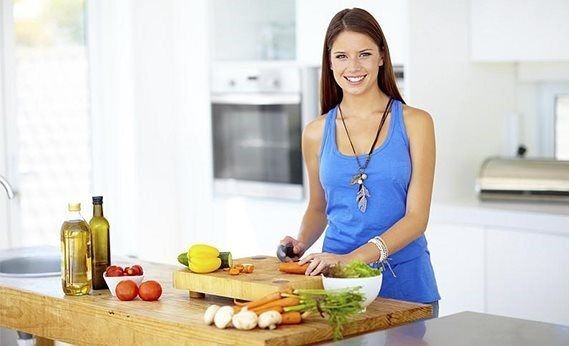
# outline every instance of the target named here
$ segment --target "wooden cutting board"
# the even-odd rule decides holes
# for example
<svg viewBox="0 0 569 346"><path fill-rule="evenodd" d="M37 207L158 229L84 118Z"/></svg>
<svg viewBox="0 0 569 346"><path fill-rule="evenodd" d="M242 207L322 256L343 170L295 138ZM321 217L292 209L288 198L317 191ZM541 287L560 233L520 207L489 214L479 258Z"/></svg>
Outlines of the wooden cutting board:
<svg viewBox="0 0 569 346"><path fill-rule="evenodd" d="M173 284L176 289L186 289L193 293L200 293L232 298L247 300L255 300L278 290L289 287L296 288L323 288L322 284L322 280L320 276L308 276L296 274L287 274L279 271L278 267L281 262L275 257L261 256L255 256L233 260L234 264L253 264L255 267L253 273L242 273L238 275L231 275L226 271L220 269L214 272L206 274L200 274L194 273L186 268L175 271L173 275Z"/></svg>

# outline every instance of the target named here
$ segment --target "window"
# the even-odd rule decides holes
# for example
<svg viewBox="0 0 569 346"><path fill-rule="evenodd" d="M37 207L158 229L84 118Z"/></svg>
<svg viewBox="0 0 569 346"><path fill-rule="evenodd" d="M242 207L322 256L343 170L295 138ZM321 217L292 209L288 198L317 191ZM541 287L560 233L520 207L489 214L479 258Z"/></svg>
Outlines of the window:
<svg viewBox="0 0 569 346"><path fill-rule="evenodd" d="M88 202L91 180L91 159L88 93L88 66L85 39L84 0L16 0L13 4L13 46L8 48L8 54L12 54L15 63L16 113L7 116L9 120L14 122L13 128L16 134L8 149L15 154L16 169L12 168L17 177L20 202L19 215L21 230L11 230L19 236L13 238L13 246L23 246L45 244L57 245L59 241L59 228L64 219L67 203L71 201ZM83 204L83 213L86 218L85 208L91 208Z"/></svg>
<svg viewBox="0 0 569 346"><path fill-rule="evenodd" d="M555 100L555 158L561 160L569 160L569 94L565 94L563 95L556 95Z"/></svg>

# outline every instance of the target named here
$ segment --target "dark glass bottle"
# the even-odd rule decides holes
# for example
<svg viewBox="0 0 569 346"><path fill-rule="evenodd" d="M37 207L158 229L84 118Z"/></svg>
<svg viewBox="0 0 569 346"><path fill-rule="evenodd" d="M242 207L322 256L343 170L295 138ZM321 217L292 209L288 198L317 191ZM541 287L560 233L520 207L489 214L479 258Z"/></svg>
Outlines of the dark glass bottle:
<svg viewBox="0 0 569 346"><path fill-rule="evenodd" d="M93 258L92 263L93 271L93 276L92 280L93 284L93 289L106 289L107 286L102 274L111 263L109 224L108 220L103 215L103 196L92 196L93 206L93 216L89 224L91 230L92 240L92 248Z"/></svg>

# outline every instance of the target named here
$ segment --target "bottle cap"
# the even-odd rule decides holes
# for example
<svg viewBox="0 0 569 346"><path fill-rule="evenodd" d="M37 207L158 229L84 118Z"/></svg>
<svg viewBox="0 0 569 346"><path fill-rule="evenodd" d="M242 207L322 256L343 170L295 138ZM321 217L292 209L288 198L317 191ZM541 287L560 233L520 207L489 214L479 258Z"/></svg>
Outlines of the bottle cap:
<svg viewBox="0 0 569 346"><path fill-rule="evenodd" d="M93 196L92 199L93 204L102 204L103 202L103 196Z"/></svg>
<svg viewBox="0 0 569 346"><path fill-rule="evenodd" d="M76 211L80 211L81 209L81 203L68 203L68 211L74 212Z"/></svg>

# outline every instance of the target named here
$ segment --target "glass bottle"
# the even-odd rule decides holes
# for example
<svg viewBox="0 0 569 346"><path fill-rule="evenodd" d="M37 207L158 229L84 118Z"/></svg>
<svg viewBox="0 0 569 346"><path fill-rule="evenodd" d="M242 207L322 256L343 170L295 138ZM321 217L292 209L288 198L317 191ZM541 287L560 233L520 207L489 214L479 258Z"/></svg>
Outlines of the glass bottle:
<svg viewBox="0 0 569 346"><path fill-rule="evenodd" d="M92 247L93 257L92 261L93 269L93 289L106 289L107 285L103 277L103 274L108 266L111 264L110 245L109 223L103 214L103 196L92 196L93 208L93 216L89 223L92 237Z"/></svg>
<svg viewBox="0 0 569 346"><path fill-rule="evenodd" d="M61 228L61 247L62 251L61 264L61 276L63 292L67 295L85 295L90 293L92 286L92 271L91 262L92 258L91 247L91 233L88 225L80 213L81 207L80 203L68 203L68 215Z"/></svg>

